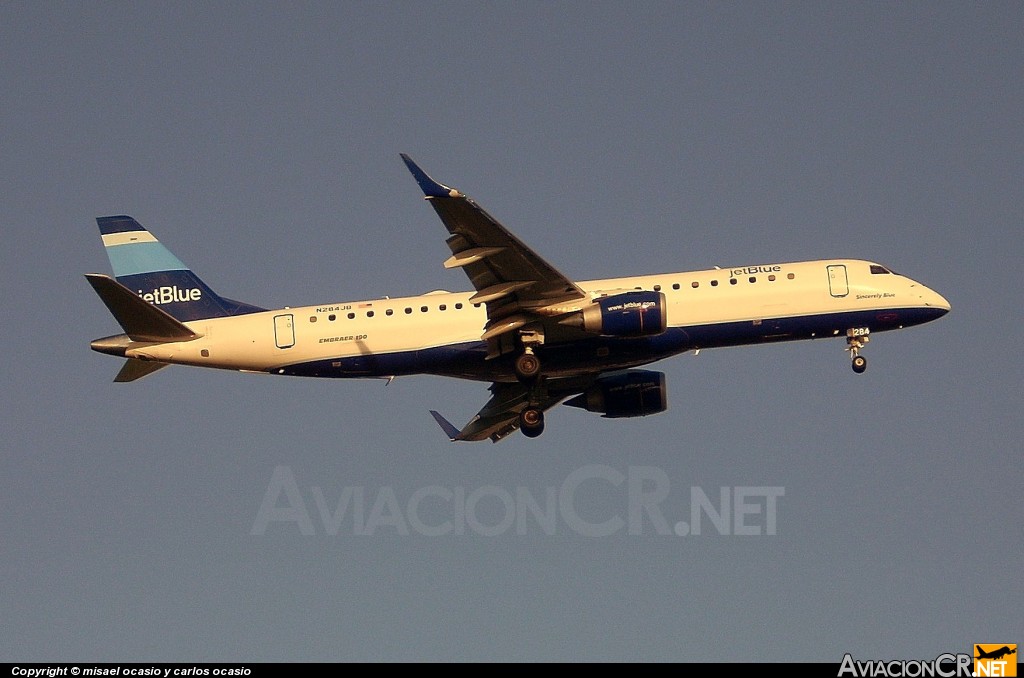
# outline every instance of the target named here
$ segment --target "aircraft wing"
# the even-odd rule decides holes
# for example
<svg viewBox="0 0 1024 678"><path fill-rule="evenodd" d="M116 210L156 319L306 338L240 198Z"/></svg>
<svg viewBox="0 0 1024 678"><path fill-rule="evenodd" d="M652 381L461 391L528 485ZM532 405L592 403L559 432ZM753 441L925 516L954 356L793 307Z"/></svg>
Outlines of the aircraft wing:
<svg viewBox="0 0 1024 678"><path fill-rule="evenodd" d="M553 313L539 314L539 309L577 302L588 298L585 292L512 234L471 199L458 191L433 180L407 155L401 154L402 158L451 235L447 240L452 256L443 264L447 268L463 268L477 292L470 301L486 304L488 321L482 338L490 343L489 357L502 353L493 342L502 335L534 322L543 321Z"/></svg>
<svg viewBox="0 0 1024 678"><path fill-rule="evenodd" d="M452 441L480 441L489 438L494 442L498 442L519 429L519 415L531 403L529 387L519 383L493 383L490 388L492 396L480 411L460 430L447 421L441 414L432 410L431 414ZM540 398L534 397L532 404L543 411L547 411L569 396L581 392L585 387L578 387L577 380L573 380L572 387L560 388L558 382L553 383Z"/></svg>

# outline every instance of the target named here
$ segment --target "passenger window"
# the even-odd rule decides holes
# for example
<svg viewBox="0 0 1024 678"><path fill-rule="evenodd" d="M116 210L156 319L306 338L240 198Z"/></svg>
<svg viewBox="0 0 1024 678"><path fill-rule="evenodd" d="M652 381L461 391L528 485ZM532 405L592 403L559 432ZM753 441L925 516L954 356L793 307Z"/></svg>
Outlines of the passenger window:
<svg viewBox="0 0 1024 678"><path fill-rule="evenodd" d="M680 288L680 284L678 283L674 283L672 287L674 291L675 290L679 290Z"/></svg>
<svg viewBox="0 0 1024 678"><path fill-rule="evenodd" d="M412 312L412 308L410 307L405 308L405 314L411 314Z"/></svg>
<svg viewBox="0 0 1024 678"><path fill-rule="evenodd" d="M731 277L729 281L731 285L736 285L737 283L737 279Z"/></svg>
<svg viewBox="0 0 1024 678"><path fill-rule="evenodd" d="M698 281L694 281L691 283L691 287L693 288L697 288L699 287L699 283Z"/></svg>
<svg viewBox="0 0 1024 678"><path fill-rule="evenodd" d="M756 278L755 276L751 276L749 279L749 282L752 283L756 283Z"/></svg>
<svg viewBox="0 0 1024 678"><path fill-rule="evenodd" d="M789 273L787 276L788 279L792 280L795 278L795 274L793 273Z"/></svg>
<svg viewBox="0 0 1024 678"><path fill-rule="evenodd" d="M718 280L712 280L710 284L712 285L710 286L718 286L719 282Z"/></svg>
<svg viewBox="0 0 1024 678"><path fill-rule="evenodd" d="M336 315L334 314L332 314L328 316L329 321L333 321L332 322L336 320Z"/></svg>
<svg viewBox="0 0 1024 678"><path fill-rule="evenodd" d="M447 306L443 304L439 306L439 310L441 311L445 311L447 307Z"/></svg>
<svg viewBox="0 0 1024 678"><path fill-rule="evenodd" d="M776 276L774 274L770 274L768 278L769 281L774 281L776 280Z"/></svg>
<svg viewBox="0 0 1024 678"><path fill-rule="evenodd" d="M374 311L368 311L367 313L367 317L370 318L374 317Z"/></svg>
<svg viewBox="0 0 1024 678"><path fill-rule="evenodd" d="M386 315L389 316L393 315L393 309L386 309Z"/></svg>
<svg viewBox="0 0 1024 678"><path fill-rule="evenodd" d="M424 313L428 311L428 307L426 306L421 306L420 310Z"/></svg>
<svg viewBox="0 0 1024 678"><path fill-rule="evenodd" d="M355 317L355 313L348 313L347 315L348 319L354 319Z"/></svg>
<svg viewBox="0 0 1024 678"><path fill-rule="evenodd" d="M455 306L456 310L459 310L463 308L463 304L461 303L456 303Z"/></svg>
<svg viewBox="0 0 1024 678"><path fill-rule="evenodd" d="M653 290L657 292L660 291L661 291L661 285L654 285Z"/></svg>
<svg viewBox="0 0 1024 678"><path fill-rule="evenodd" d="M317 321L317 317L315 316L311 316L309 321L312 323L314 323Z"/></svg>

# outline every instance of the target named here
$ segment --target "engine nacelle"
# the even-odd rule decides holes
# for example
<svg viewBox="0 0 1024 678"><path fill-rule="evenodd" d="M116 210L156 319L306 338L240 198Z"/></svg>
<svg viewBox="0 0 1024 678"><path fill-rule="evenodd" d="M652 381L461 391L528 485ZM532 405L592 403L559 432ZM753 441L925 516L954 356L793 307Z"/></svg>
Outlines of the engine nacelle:
<svg viewBox="0 0 1024 678"><path fill-rule="evenodd" d="M652 336L664 333L667 328L666 296L661 292L645 291L630 291L600 298L582 310L577 322L586 331L607 336L626 337Z"/></svg>
<svg viewBox="0 0 1024 678"><path fill-rule="evenodd" d="M601 377L583 393L568 400L563 404L584 409L590 412L601 413L606 418L621 418L645 416L665 411L667 407L667 392L665 375L660 372L641 370L630 370L623 373Z"/></svg>

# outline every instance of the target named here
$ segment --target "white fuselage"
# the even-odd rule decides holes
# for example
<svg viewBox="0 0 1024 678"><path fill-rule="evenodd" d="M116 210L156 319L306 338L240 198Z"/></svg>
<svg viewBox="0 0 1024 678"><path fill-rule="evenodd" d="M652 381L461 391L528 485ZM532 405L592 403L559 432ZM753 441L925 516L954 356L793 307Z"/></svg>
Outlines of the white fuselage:
<svg viewBox="0 0 1024 678"><path fill-rule="evenodd" d="M885 331L932 320L949 309L948 301L931 289L870 262L855 260L822 260L586 281L578 285L592 297L636 289L659 291L666 295L668 328L664 338L619 339L594 336L591 343L545 365L568 374L645 364L682 351L702 348L841 335L851 328ZM499 381L514 379L506 361L485 361L480 342L487 318L485 306L469 302L474 292L438 292L412 297L336 302L185 323L202 337L191 341L168 343L132 343L126 356L169 363L284 374L343 377L374 377L416 373L431 373ZM557 343L542 349L557 354Z"/></svg>

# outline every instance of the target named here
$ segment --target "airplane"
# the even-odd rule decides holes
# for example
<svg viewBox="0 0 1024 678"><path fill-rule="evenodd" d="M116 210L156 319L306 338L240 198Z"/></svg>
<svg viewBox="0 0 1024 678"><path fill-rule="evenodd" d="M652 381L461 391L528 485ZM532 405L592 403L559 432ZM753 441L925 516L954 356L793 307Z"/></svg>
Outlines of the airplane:
<svg viewBox="0 0 1024 678"><path fill-rule="evenodd" d="M1004 646L995 650L987 652L983 650L981 645L976 645L975 648L977 652L976 659L993 659L998 660L1005 656L1016 653L1016 645L1012 649L1008 646L1004 645Z"/></svg>
<svg viewBox="0 0 1024 678"><path fill-rule="evenodd" d="M450 235L446 242L452 254L442 266L465 271L474 290L454 293L438 291L412 297L389 297L271 310L219 296L131 216L99 217L97 221L114 276L90 273L85 276L124 332L90 342L92 350L126 359L114 382L132 382L171 364L292 376L344 378L387 378L424 373L490 383L490 399L461 429L432 409L432 415L451 441L500 441L518 430L531 439L544 432L545 412L560 403L617 419L662 413L668 407L665 374L637 368L679 354L713 348L819 338L844 338L854 372L863 373L868 363L861 352L873 334L926 323L947 314L951 304L933 289L871 261L840 259L754 265L576 282L565 276L464 194L431 178L406 154L400 156Z"/></svg>

